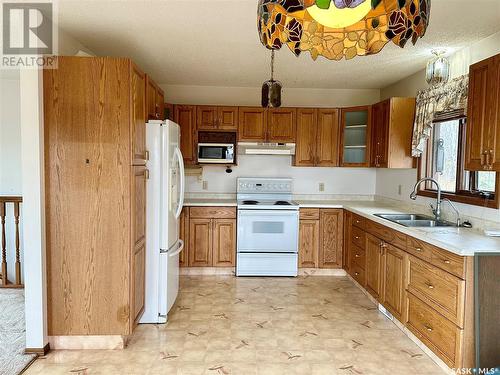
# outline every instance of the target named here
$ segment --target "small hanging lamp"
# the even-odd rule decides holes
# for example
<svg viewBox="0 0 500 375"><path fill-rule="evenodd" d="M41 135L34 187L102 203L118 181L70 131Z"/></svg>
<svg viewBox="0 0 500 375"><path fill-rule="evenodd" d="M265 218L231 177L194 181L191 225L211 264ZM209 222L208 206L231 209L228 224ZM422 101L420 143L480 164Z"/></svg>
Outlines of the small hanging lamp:
<svg viewBox="0 0 500 375"><path fill-rule="evenodd" d="M429 85L435 85L448 82L450 74L450 63L448 59L444 57L445 51L441 51L433 50L432 53L436 56L427 63L426 72L426 80Z"/></svg>
<svg viewBox="0 0 500 375"><path fill-rule="evenodd" d="M275 53L274 48L271 52L271 79L264 82L262 88L262 107L266 108L271 107L277 108L281 106L281 93L282 85L280 81L274 80L274 63Z"/></svg>

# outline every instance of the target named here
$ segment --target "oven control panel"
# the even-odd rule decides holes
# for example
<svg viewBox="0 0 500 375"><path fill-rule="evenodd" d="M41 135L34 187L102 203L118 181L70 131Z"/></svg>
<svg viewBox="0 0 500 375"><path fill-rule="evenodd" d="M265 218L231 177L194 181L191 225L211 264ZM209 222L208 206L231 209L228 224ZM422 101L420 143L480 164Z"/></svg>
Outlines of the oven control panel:
<svg viewBox="0 0 500 375"><path fill-rule="evenodd" d="M237 192L240 193L292 193L292 179L286 178L238 178L237 183Z"/></svg>

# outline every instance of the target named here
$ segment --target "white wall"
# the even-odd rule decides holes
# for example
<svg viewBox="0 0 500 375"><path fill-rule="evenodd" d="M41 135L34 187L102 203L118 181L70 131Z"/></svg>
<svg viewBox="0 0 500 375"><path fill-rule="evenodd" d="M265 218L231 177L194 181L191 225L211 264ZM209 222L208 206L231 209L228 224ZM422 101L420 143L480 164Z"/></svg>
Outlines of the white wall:
<svg viewBox="0 0 500 375"><path fill-rule="evenodd" d="M202 182L196 177L187 177L186 191L192 193L236 193L236 177L288 177L294 179L294 194L359 195L375 195L376 173L375 169L351 168L315 168L291 167L291 156L280 156L240 155L238 159L238 166L233 167L233 172L229 174L225 173L225 166L204 166L203 178L208 184L208 190L203 190ZM319 192L319 182L325 183L325 192Z"/></svg>
<svg viewBox="0 0 500 375"><path fill-rule="evenodd" d="M500 32L457 52L450 57L450 65L452 78L468 73L470 65L489 57L500 53ZM415 169L407 170L396 170L382 169L377 172L377 181L376 194L388 198L410 202L408 197L417 179L417 172ZM423 70L411 76L381 90L381 97L384 99L393 96L415 96L418 90L426 89L428 86L425 81L425 71ZM500 210L471 205L457 204L462 214L471 218L473 222L479 223L477 219L500 223ZM423 205L427 205L434 200L418 196L417 201ZM445 210L445 215L452 215L449 208L445 205L443 209ZM398 195L398 185L402 184L402 196Z"/></svg>

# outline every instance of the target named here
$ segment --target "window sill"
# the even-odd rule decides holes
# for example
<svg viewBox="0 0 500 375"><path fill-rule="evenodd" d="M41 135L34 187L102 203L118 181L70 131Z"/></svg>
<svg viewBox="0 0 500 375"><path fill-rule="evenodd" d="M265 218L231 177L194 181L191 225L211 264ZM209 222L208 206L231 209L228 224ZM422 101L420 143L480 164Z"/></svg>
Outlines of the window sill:
<svg viewBox="0 0 500 375"><path fill-rule="evenodd" d="M441 196L443 198L447 198L451 201L457 202L459 203L472 205L490 208L497 209L500 207L499 202L497 195L495 195L495 199L489 199L473 196L460 195L456 194L448 193L442 193ZM428 190L420 190L416 195L432 198L437 198L437 192Z"/></svg>

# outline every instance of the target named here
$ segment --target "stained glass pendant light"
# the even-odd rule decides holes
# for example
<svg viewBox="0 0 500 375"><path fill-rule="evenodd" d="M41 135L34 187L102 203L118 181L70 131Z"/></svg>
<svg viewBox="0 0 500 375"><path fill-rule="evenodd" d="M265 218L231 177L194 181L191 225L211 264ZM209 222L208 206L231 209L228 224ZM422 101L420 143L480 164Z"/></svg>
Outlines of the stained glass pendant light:
<svg viewBox="0 0 500 375"><path fill-rule="evenodd" d="M269 49L279 50L285 43L297 57L302 51L309 51L314 60L320 55L332 60L351 59L357 56L376 54L390 41L403 48L409 40L414 44L425 34L429 21L431 0L259 0L258 11L258 30L262 44Z"/></svg>
<svg viewBox="0 0 500 375"><path fill-rule="evenodd" d="M282 85L280 81L274 80L274 66L275 52L273 49L271 52L271 80L265 81L262 87L262 107L273 107L277 108L281 106L281 93Z"/></svg>
<svg viewBox="0 0 500 375"><path fill-rule="evenodd" d="M426 72L426 80L429 85L435 85L448 82L450 75L450 63L448 59L444 55L446 51L441 51L433 50L432 53L436 56L427 63Z"/></svg>

